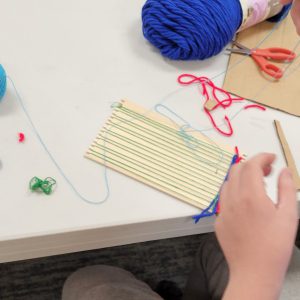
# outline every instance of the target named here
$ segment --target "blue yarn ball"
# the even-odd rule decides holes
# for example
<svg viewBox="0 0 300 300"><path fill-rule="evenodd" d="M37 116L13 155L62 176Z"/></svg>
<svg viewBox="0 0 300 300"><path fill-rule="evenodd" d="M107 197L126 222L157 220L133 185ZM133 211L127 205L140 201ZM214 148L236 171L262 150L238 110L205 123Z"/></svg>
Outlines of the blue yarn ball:
<svg viewBox="0 0 300 300"><path fill-rule="evenodd" d="M142 10L143 34L147 40L160 50L161 54L169 59L178 60L193 60L197 59L202 60L209 58L220 53L223 49L234 37L242 22L242 9L239 0L147 0ZM285 13L283 10L280 19Z"/></svg>
<svg viewBox="0 0 300 300"><path fill-rule="evenodd" d="M162 55L174 60L191 60L198 59L203 60L213 56L221 52L224 47L231 41L242 22L242 11L241 6L238 0L147 0L142 10L143 32L146 39L161 51Z"/></svg>
<svg viewBox="0 0 300 300"><path fill-rule="evenodd" d="M3 67L2 66L1 64L0 67L0 102L4 96L6 92L6 73Z"/></svg>

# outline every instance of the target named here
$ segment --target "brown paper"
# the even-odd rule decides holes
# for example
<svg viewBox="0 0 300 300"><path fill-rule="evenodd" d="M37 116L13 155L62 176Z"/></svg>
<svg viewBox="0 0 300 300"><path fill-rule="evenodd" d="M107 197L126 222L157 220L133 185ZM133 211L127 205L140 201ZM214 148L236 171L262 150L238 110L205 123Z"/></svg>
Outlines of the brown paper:
<svg viewBox="0 0 300 300"><path fill-rule="evenodd" d="M274 122L278 136L279 139L283 150L286 161L288 167L292 173L296 188L299 190L300 190L300 179L295 162L293 157L286 139L281 126L280 122L275 120Z"/></svg>
<svg viewBox="0 0 300 300"><path fill-rule="evenodd" d="M206 100L205 107L206 109L210 111L214 110L213 109L218 103L215 99L211 98L210 99L209 98L207 102Z"/></svg>
<svg viewBox="0 0 300 300"><path fill-rule="evenodd" d="M257 65L251 57L236 54L232 54L230 60L224 84L224 89L245 98L264 105L298 116L300 116L300 58L298 58L300 51L299 37L296 32L292 19L289 15L268 38L267 36L274 27L274 23L265 22L257 25L238 34L237 41L248 48L255 48L265 37L266 39L258 48L279 47L286 48L292 50L297 54L297 58L291 64L271 62L285 70L284 77L277 81L268 77L262 73Z"/></svg>

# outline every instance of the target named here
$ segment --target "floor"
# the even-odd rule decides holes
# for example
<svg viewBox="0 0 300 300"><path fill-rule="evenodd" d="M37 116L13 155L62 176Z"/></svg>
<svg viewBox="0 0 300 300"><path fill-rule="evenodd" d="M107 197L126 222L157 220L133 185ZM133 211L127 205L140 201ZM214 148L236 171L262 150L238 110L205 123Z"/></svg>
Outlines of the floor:
<svg viewBox="0 0 300 300"><path fill-rule="evenodd" d="M119 266L132 272L139 278L145 281L153 287L161 280L172 280L179 284L179 286L183 287L189 271L192 264L194 255L197 249L201 235L162 240L117 247L69 254L31 260L4 264L0 264L0 300L56 300L60 299L61 289L66 278L74 271L81 267L98 264L105 264Z"/></svg>
<svg viewBox="0 0 300 300"><path fill-rule="evenodd" d="M63 284L66 278L74 271L81 267L98 264L105 264L119 266L132 272L139 278L145 281L153 287L161 280L171 280L177 283L181 288L183 287L192 264L194 255L202 235L194 235L185 237L155 241L97 250L75 253L31 260L4 264L0 264L0 300L59 300ZM300 231L299 229L297 241L298 247L300 247Z"/></svg>

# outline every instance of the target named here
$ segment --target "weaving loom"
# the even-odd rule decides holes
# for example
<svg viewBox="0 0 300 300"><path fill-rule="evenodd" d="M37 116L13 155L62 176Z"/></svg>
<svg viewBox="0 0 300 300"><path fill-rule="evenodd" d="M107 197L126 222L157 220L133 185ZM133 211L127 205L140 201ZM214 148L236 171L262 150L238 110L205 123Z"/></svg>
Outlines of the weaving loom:
<svg viewBox="0 0 300 300"><path fill-rule="evenodd" d="M234 150L227 147L218 145L200 133L184 131L183 127L179 127L156 112L145 110L128 101L122 101L115 105L112 115L104 127L99 133L87 152L86 157L135 179L197 207L203 209L208 207L212 200L216 198L232 164L235 154Z"/></svg>

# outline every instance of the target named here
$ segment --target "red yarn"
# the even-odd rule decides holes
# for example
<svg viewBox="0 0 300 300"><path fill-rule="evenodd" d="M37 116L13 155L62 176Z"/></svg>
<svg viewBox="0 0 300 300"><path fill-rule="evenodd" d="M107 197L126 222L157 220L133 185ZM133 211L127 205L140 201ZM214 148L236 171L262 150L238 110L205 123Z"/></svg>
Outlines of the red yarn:
<svg viewBox="0 0 300 300"><path fill-rule="evenodd" d="M211 121L212 124L215 129L220 133L225 136L232 136L233 132L233 129L230 121L228 117L226 116L225 115L225 120L228 126L229 130L229 132L225 132L219 128L215 122L215 121L209 110L206 108L204 108L204 110L208 116Z"/></svg>
<svg viewBox="0 0 300 300"><path fill-rule="evenodd" d="M220 213L221 208L220 205L220 201L218 201L216 209L216 214L219 215Z"/></svg>
<svg viewBox="0 0 300 300"><path fill-rule="evenodd" d="M237 156L236 163L235 161L236 164L240 163L240 162L242 159L242 157L240 156L238 147L236 145L235 150L235 152Z"/></svg>
<svg viewBox="0 0 300 300"><path fill-rule="evenodd" d="M197 77L193 75L189 74L181 74L177 80L179 84L185 85L189 85L197 82L201 84L202 90L202 94L205 98L205 104L210 98L208 89L210 88L213 96L217 103L211 110L212 112L220 106L224 109L231 106L234 101L243 101L244 99L240 97L234 97L228 92L216 86L209 78L205 77ZM229 130L226 132L220 129L220 128L216 123L210 111L206 108L204 103L204 110L211 122L214 128L220 133L225 136L232 136L233 130L229 117L225 116L225 122L227 125ZM219 93L226 97L220 100L218 96L218 92ZM189 80L183 80L187 78Z"/></svg>
<svg viewBox="0 0 300 300"><path fill-rule="evenodd" d="M266 108L262 106L257 104L252 104L254 105L248 105L244 107L245 111L246 109L255 108L262 110L262 111L266 111Z"/></svg>
<svg viewBox="0 0 300 300"><path fill-rule="evenodd" d="M24 142L25 138L25 137L24 133L20 133L18 134L19 136L19 141L20 143Z"/></svg>

